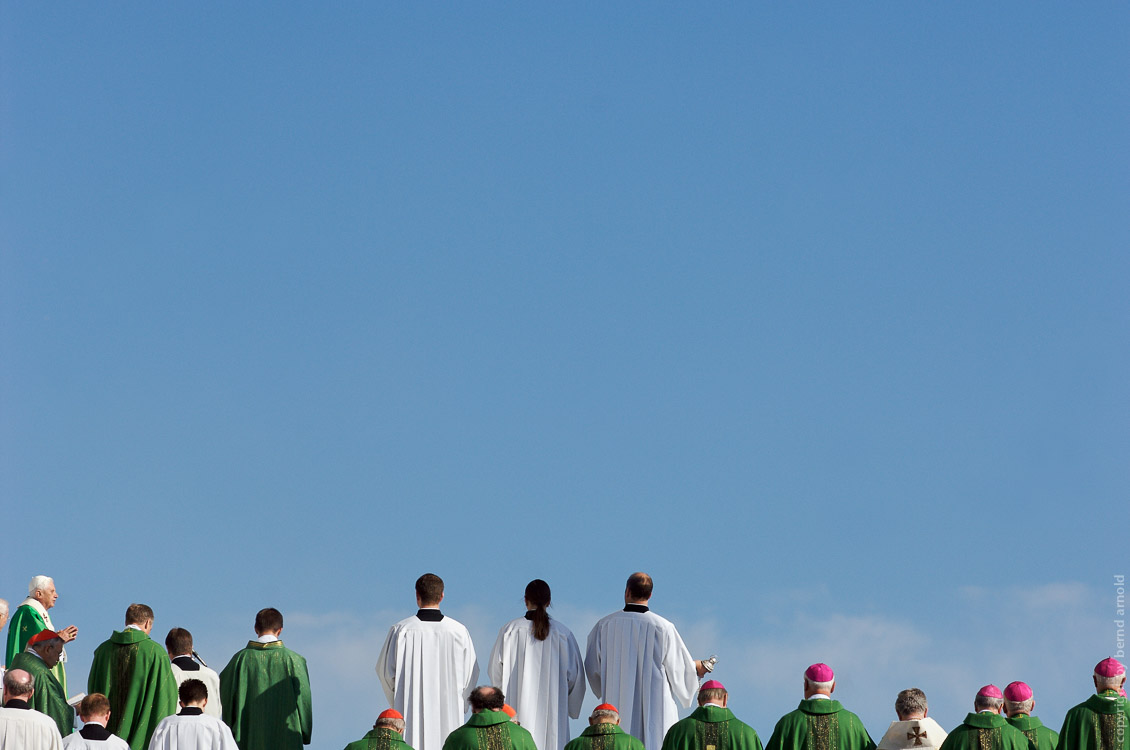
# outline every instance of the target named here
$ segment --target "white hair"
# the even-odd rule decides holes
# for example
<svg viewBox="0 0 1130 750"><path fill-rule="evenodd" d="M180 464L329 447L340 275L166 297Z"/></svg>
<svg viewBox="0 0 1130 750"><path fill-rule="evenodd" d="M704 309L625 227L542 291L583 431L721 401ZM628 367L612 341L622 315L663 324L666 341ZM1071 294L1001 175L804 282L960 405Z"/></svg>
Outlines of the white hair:
<svg viewBox="0 0 1130 750"><path fill-rule="evenodd" d="M823 693L830 693L834 684L834 680L822 682L814 681L806 677L805 679L806 688Z"/></svg>
<svg viewBox="0 0 1130 750"><path fill-rule="evenodd" d="M0 598L0 614L7 614L9 611L9 603L4 599Z"/></svg>
<svg viewBox="0 0 1130 750"><path fill-rule="evenodd" d="M602 721L606 723L617 722L620 719L618 711L614 711L607 709L595 709L590 716L590 723Z"/></svg>
<svg viewBox="0 0 1130 750"><path fill-rule="evenodd" d="M1004 704L1004 699L979 694L975 697L974 706L976 711L991 710L998 711Z"/></svg>
<svg viewBox="0 0 1130 750"><path fill-rule="evenodd" d="M51 577L43 575L36 575L30 581L29 586L28 595L33 596L38 591L46 590L50 586L54 585L54 581Z"/></svg>
<svg viewBox="0 0 1130 750"><path fill-rule="evenodd" d="M1022 712L1030 715L1034 707L1034 698L1022 701L1010 701L1006 700L1004 705L1009 713L1010 714L1018 712Z"/></svg>
<svg viewBox="0 0 1130 750"><path fill-rule="evenodd" d="M388 718L378 718L375 724L375 728L384 728L393 730L403 735L405 728L405 723L404 719Z"/></svg>
<svg viewBox="0 0 1130 750"><path fill-rule="evenodd" d="M1125 673L1109 677L1100 676L1096 673L1094 676L1097 687L1101 690L1105 690L1118 689L1122 684L1125 677Z"/></svg>

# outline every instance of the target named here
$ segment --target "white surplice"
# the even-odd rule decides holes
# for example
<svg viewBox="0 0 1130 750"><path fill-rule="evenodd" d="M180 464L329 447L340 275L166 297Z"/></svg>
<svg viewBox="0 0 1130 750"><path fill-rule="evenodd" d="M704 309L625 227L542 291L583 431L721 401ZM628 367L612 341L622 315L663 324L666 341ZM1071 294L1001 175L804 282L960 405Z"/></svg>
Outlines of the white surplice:
<svg viewBox="0 0 1130 750"><path fill-rule="evenodd" d="M929 750L933 748L939 748L947 736L947 732L930 717L919 719L914 719L892 722L878 745L878 750L902 750L918 748Z"/></svg>
<svg viewBox="0 0 1130 750"><path fill-rule="evenodd" d="M220 719L222 715L222 708L220 690L220 683L218 674L210 668L200 664L198 670L183 670L176 663L172 663L171 668L178 687L187 679L197 679L203 682L207 689L207 702L203 709L205 714Z"/></svg>
<svg viewBox="0 0 1130 750"><path fill-rule="evenodd" d="M492 684L502 689L507 703L513 707L522 726L530 732L539 750L560 750L570 738L568 717L578 718L585 693L584 671L579 647L572 633L557 621L550 618L550 632L543 642L533 637L531 620L521 617L506 624L500 630L488 661L488 675Z"/></svg>
<svg viewBox="0 0 1130 750"><path fill-rule="evenodd" d="M205 714L197 715L175 715L166 717L159 723L152 736L148 750L239 750L229 727L215 717Z"/></svg>
<svg viewBox="0 0 1130 750"><path fill-rule="evenodd" d="M441 621L425 621L414 615L395 624L388 633L376 666L376 670L390 705L403 715L405 723L404 741L416 750L441 750L447 735L464 723L466 701L478 678L479 670L471 637L465 626L447 615Z"/></svg>
<svg viewBox="0 0 1130 750"><path fill-rule="evenodd" d="M53 719L40 712L30 709L8 708L0 708L0 750L62 750L62 738Z"/></svg>
<svg viewBox="0 0 1130 750"><path fill-rule="evenodd" d="M104 740L85 739L78 730L64 738L62 744L63 750L130 750L128 743L122 738L112 734Z"/></svg>
<svg viewBox="0 0 1130 750"><path fill-rule="evenodd" d="M695 662L673 624L652 612L617 611L599 620L588 637L584 666L594 693L599 700L616 706L620 715L620 728L644 742L646 750L660 750L665 733L678 719L679 705L690 707L699 687Z"/></svg>

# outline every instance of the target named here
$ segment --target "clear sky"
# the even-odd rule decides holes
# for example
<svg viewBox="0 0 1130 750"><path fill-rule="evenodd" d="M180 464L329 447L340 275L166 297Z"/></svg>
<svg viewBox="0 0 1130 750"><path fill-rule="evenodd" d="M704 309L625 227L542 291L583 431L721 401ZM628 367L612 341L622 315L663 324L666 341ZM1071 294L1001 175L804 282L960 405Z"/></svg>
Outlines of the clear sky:
<svg viewBox="0 0 1130 750"><path fill-rule="evenodd" d="M1130 484L1129 301L1130 11L1124 3L572 4L0 2L0 499L6 538L0 595L18 604L32 574L54 575L61 594L55 624L79 626L68 673L81 689L92 652L135 600L155 607L159 640L173 625L190 628L206 661L219 668L249 637L259 607L283 610L288 644L308 657L314 686L314 748L333 750L362 735L385 704L373 667L387 627L414 611L413 580L429 570L447 580L447 611L471 626L482 666L499 626L522 613L522 587L535 576L551 582L557 615L583 642L593 621L620 605L626 575L641 568L656 577L655 610L676 622L695 656L716 654L736 712L763 735L798 701L802 669L823 660L839 671L838 696L880 736L900 688L921 686L944 727L959 724L981 684L1027 680L1049 725L1089 692L1092 665L1118 650L1115 575L1126 575Z"/></svg>

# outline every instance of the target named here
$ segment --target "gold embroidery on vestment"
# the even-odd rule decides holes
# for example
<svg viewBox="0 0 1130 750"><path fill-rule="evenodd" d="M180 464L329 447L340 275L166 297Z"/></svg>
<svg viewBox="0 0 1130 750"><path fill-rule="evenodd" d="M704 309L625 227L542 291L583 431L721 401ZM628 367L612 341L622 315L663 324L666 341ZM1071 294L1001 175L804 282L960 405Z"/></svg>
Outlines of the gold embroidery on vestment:
<svg viewBox="0 0 1130 750"><path fill-rule="evenodd" d="M138 642L126 644L115 644L111 656L111 674L109 692L110 692L111 714L106 729L112 733L117 734L125 717L124 706L134 670L138 648Z"/></svg>
<svg viewBox="0 0 1130 750"><path fill-rule="evenodd" d="M512 750L512 744L509 732L502 723L489 726L476 728L479 750Z"/></svg>
<svg viewBox="0 0 1130 750"><path fill-rule="evenodd" d="M805 744L805 750L839 750L839 735L838 718L836 713L827 714L807 715L808 732Z"/></svg>
<svg viewBox="0 0 1130 750"><path fill-rule="evenodd" d="M718 722L695 721L696 746L710 750L729 750L729 744L728 721Z"/></svg>

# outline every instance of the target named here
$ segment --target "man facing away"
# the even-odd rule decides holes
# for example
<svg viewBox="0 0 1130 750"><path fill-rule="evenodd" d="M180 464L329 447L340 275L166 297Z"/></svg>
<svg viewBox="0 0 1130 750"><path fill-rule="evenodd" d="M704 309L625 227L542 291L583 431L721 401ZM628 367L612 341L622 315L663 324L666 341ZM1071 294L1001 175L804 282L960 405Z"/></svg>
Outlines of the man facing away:
<svg viewBox="0 0 1130 750"><path fill-rule="evenodd" d="M598 699L619 706L623 729L642 740L647 750L659 750L666 732L678 719L678 706L691 707L700 677L712 669L714 660L698 661L693 659L673 624L651 611L648 605L653 589L653 581L646 573L636 572L628 578L624 596L625 609L606 616L596 623L588 637L584 666L593 692Z"/></svg>
<svg viewBox="0 0 1130 750"><path fill-rule="evenodd" d="M1113 658L1107 658L1096 665L1093 675L1095 693L1082 703L1069 710L1065 717L1059 736L1059 746L1067 750L1130 750L1130 715L1125 694L1123 693L1126 677L1125 666Z"/></svg>
<svg viewBox="0 0 1130 750"><path fill-rule="evenodd" d="M664 738L662 750L764 750L760 738L752 727L736 719L728 707L728 692L722 684L714 679L703 684L698 694L698 708L688 717L674 724Z"/></svg>
<svg viewBox="0 0 1130 750"><path fill-rule="evenodd" d="M1004 692L1004 711L1008 723L1024 733L1035 750L1056 750L1059 740L1059 734L1043 725L1039 718L1031 715L1034 708L1034 695L1030 686L1023 682L1015 681L1006 686Z"/></svg>
<svg viewBox="0 0 1130 750"><path fill-rule="evenodd" d="M588 719L589 726L578 736L565 745L564 750L644 750L644 745L640 740L625 732L620 727L620 717L617 709L613 704L603 703L596 707Z"/></svg>
<svg viewBox="0 0 1130 750"><path fill-rule="evenodd" d="M25 650L29 639L37 633L44 630L56 631L48 611L56 605L58 596L53 579L47 576L37 575L29 582L29 595L20 605L12 615L6 647L5 663L10 667L14 658ZM68 691L65 671L66 653L64 649L57 664L52 670L65 695ZM65 643L72 641L77 637L78 630L73 624L56 632Z"/></svg>
<svg viewBox="0 0 1130 750"><path fill-rule="evenodd" d="M344 750L413 750L402 739L405 726L403 716L394 709L387 709L379 715L373 727L362 739L348 744Z"/></svg>
<svg viewBox="0 0 1130 750"><path fill-rule="evenodd" d="M149 637L155 620L153 610L145 604L133 603L126 609L124 630L115 632L95 650L88 678L88 694L102 693L109 699L111 712L108 729L127 741L132 750L146 750L153 732L160 721L176 711L176 685L166 651Z"/></svg>
<svg viewBox="0 0 1130 750"><path fill-rule="evenodd" d="M55 721L61 735L65 737L73 732L74 712L55 676L53 669L57 664L63 648L63 642L53 630L43 630L31 637L24 652L16 656L11 663L12 668L25 670L33 676L36 687L35 693L31 701L31 708L47 715Z"/></svg>
<svg viewBox="0 0 1130 750"><path fill-rule="evenodd" d="M204 683L208 692L206 704L204 708L205 714L221 719L220 681L217 673L198 660L194 650L192 634L184 628L177 627L170 630L165 639L166 649L171 660L171 668L178 687L187 679L196 679Z"/></svg>
<svg viewBox="0 0 1130 750"><path fill-rule="evenodd" d="M875 750L876 746L857 716L843 708L840 702L831 698L836 686L834 672L827 664L819 663L810 666L804 673L803 691L804 697L797 709L787 714L778 721L766 746L766 750Z"/></svg>
<svg viewBox="0 0 1130 750"><path fill-rule="evenodd" d="M283 616L276 608L264 608L257 613L254 628L257 638L235 654L220 674L220 688L223 716L241 750L301 750L302 746L310 743L312 734L312 701L306 660L297 653L286 648L280 638L283 628Z"/></svg>
<svg viewBox="0 0 1130 750"><path fill-rule="evenodd" d="M974 701L974 712L968 714L962 724L950 732L940 750L1029 750L1028 738L1020 731L1010 725L1000 713L1004 702L1003 693L994 685L986 685L979 690Z"/></svg>
<svg viewBox="0 0 1130 750"><path fill-rule="evenodd" d="M79 706L78 713L84 724L82 729L67 736L63 742L63 750L129 750L129 746L124 740L110 732L107 728L111 711L110 703L106 696L100 693L85 695Z"/></svg>
<svg viewBox="0 0 1130 750"><path fill-rule="evenodd" d="M536 745L530 732L513 721L502 709L505 703L504 696L499 688L491 686L479 686L472 691L469 698L472 714L466 724L450 733L442 746L442 750L497 750L502 747L508 750L536 750Z"/></svg>
<svg viewBox="0 0 1130 750"><path fill-rule="evenodd" d="M896 699L895 708L898 719L892 723L878 745L878 750L930 750L940 747L948 735L933 719L928 717L928 704L924 692L916 687L900 691Z"/></svg>
<svg viewBox="0 0 1130 750"><path fill-rule="evenodd" d="M429 573L420 577L415 584L418 613L391 626L375 667L389 704L404 716L405 726L404 741L417 750L440 750L447 736L463 723L465 701L478 678L479 673L474 646L467 628L441 612L439 606L444 597L444 583L438 576Z"/></svg>
<svg viewBox="0 0 1130 750"><path fill-rule="evenodd" d="M188 678L181 683L178 689L179 704L182 708L178 714L164 718L154 732L148 750L238 750L230 728L219 719L204 712L210 697L207 688L203 682L194 678Z"/></svg>
<svg viewBox="0 0 1130 750"><path fill-rule="evenodd" d="M34 693L34 678L23 669L8 669L4 677L4 704L0 711L0 750L62 750L62 739L54 721L49 717L29 707Z"/></svg>

